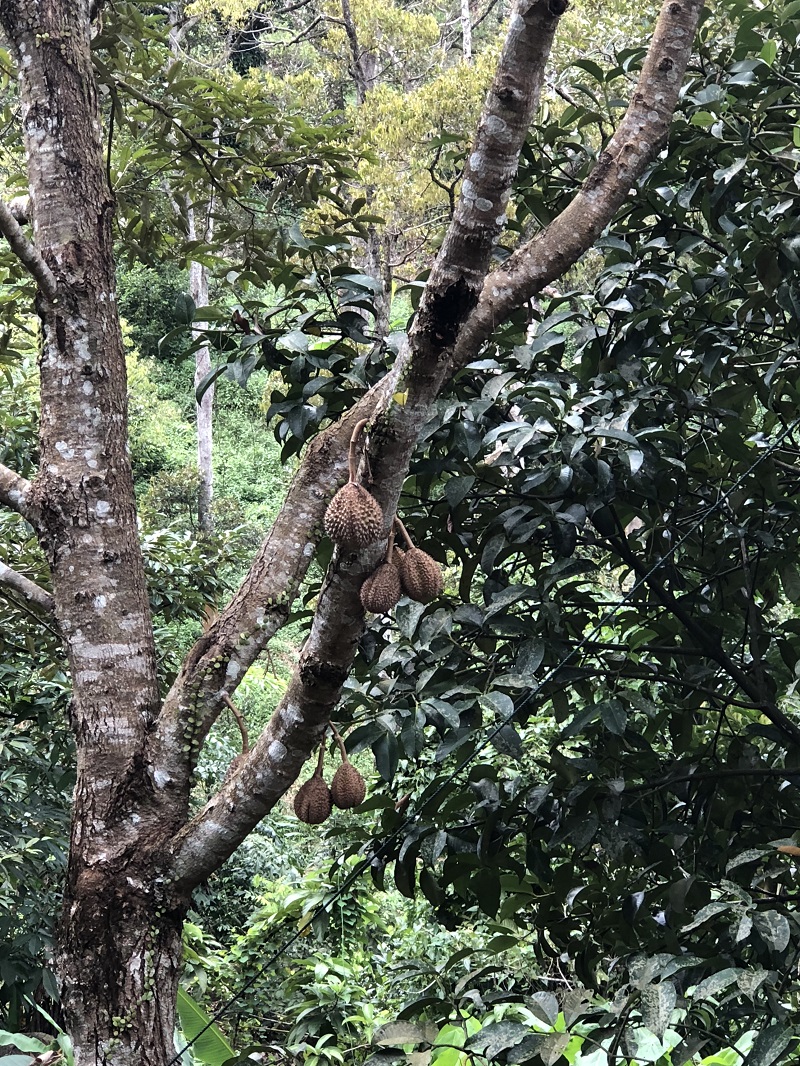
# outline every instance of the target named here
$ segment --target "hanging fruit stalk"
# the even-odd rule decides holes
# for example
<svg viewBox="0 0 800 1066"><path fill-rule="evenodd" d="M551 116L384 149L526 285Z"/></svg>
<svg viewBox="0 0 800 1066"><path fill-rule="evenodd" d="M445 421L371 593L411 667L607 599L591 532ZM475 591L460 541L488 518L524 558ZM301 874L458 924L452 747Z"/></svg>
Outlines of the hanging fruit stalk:
<svg viewBox="0 0 800 1066"><path fill-rule="evenodd" d="M368 420L358 422L352 433L349 449L349 481L334 496L329 504L324 517L325 531L332 541L341 547L350 550L360 549L380 539L383 534L383 514L379 504L366 488L357 483L357 449L359 438Z"/></svg>
<svg viewBox="0 0 800 1066"><path fill-rule="evenodd" d="M343 739L335 727L331 726L340 754L342 762L333 777L330 790L334 804L341 809L350 809L358 806L363 802L366 794L366 785L363 777L350 761L347 755Z"/></svg>
<svg viewBox="0 0 800 1066"><path fill-rule="evenodd" d="M294 810L298 818L305 823L314 825L322 823L330 816L332 809L332 797L331 792L323 777L322 771L324 756L325 744L324 739L320 746L317 765L312 777L299 788L294 800Z"/></svg>
<svg viewBox="0 0 800 1066"><path fill-rule="evenodd" d="M378 614L387 613L398 603L402 593L400 575L396 564L393 558L394 534L394 527L390 532L385 559L372 574L367 577L362 586L360 596L362 604L367 611Z"/></svg>
<svg viewBox="0 0 800 1066"><path fill-rule="evenodd" d="M404 537L407 547L399 562L400 579L403 592L416 601L427 604L443 592L443 574L440 566L430 555L414 545L405 527L399 518L395 517L395 523Z"/></svg>

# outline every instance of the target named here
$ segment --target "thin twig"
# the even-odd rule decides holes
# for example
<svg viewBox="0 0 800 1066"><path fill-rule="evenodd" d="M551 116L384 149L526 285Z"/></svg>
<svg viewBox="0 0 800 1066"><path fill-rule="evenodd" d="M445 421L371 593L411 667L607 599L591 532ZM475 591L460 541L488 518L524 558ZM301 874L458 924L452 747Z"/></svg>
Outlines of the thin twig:
<svg viewBox="0 0 800 1066"><path fill-rule="evenodd" d="M349 466L349 479L351 483L356 483L357 477L357 449L360 436L369 419L362 419L356 425L352 433L350 441L348 458Z"/></svg>
<svg viewBox="0 0 800 1066"><path fill-rule="evenodd" d="M242 739L242 754L247 754L249 751L249 740L247 726L244 718L241 712L236 706L226 692L222 697L222 701L231 711L236 721L240 731Z"/></svg>

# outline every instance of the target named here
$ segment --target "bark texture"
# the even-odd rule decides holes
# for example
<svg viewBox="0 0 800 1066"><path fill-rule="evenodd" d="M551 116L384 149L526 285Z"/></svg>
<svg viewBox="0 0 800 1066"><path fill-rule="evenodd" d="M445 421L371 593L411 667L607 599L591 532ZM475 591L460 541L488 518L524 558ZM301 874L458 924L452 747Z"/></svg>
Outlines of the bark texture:
<svg viewBox="0 0 800 1066"><path fill-rule="evenodd" d="M30 520L33 516L31 501L31 492L32 486L30 482L2 464L0 464L0 502Z"/></svg>
<svg viewBox="0 0 800 1066"><path fill-rule="evenodd" d="M213 525L212 511L213 489L213 418L214 386L213 382L204 392L202 400L196 404L197 434L197 457L199 477L198 498L198 526L202 531L211 532ZM189 290L196 307L208 306L208 269L201 263L192 261L189 270ZM195 352L195 369L194 382L196 390L211 370L211 357L208 345L204 344ZM189 239L196 240L194 207L188 207ZM209 218L204 239L208 242L212 239L211 222ZM194 328L196 332L204 328L205 324L199 321Z"/></svg>

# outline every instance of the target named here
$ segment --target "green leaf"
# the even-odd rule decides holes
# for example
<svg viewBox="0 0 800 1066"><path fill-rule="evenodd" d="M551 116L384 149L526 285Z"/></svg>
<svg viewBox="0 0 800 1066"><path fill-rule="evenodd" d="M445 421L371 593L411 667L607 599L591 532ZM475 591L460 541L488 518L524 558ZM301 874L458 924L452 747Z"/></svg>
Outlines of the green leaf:
<svg viewBox="0 0 800 1066"><path fill-rule="evenodd" d="M770 68L774 64L778 51L778 45L776 40L766 40L760 52L760 57Z"/></svg>
<svg viewBox="0 0 800 1066"><path fill-rule="evenodd" d="M773 951L782 952L788 945L791 934L789 922L785 916L774 910L753 913L754 926L761 937Z"/></svg>
<svg viewBox="0 0 800 1066"><path fill-rule="evenodd" d="M391 733L385 732L371 745L378 771L383 779L387 784L391 784L398 766L399 758L399 751L396 737Z"/></svg>
<svg viewBox="0 0 800 1066"><path fill-rule="evenodd" d="M190 325L194 320L196 308L195 302L188 293L179 293L175 300L174 307L174 312L175 320L182 325Z"/></svg>
<svg viewBox="0 0 800 1066"><path fill-rule="evenodd" d="M191 1048L194 1057L206 1066L219 1066L235 1056L235 1052L214 1023L208 1028L210 1017L184 989L178 987L177 1006L182 1032Z"/></svg>
<svg viewBox="0 0 800 1066"><path fill-rule="evenodd" d="M37 1039L24 1034L14 1033L4 1030L0 1030L0 1046L14 1046L23 1052L30 1052L38 1054L47 1050L50 1045ZM8 1057L3 1057L2 1061L4 1065L8 1062Z"/></svg>
<svg viewBox="0 0 800 1066"><path fill-rule="evenodd" d="M760 1032L756 1038L752 1048L745 1059L746 1066L772 1066L777 1062L794 1038L793 1032L785 1026L779 1023Z"/></svg>
<svg viewBox="0 0 800 1066"><path fill-rule="evenodd" d="M642 1018L643 1023L659 1040L663 1040L665 1032L670 1023L673 1011L676 1004L677 994L675 986L669 981L663 981L656 984L652 984L642 989L641 996Z"/></svg>
<svg viewBox="0 0 800 1066"><path fill-rule="evenodd" d="M682 934L697 928L706 921L715 916L731 909L732 904L722 901L715 901L705 906L698 911L693 921L682 927Z"/></svg>
<svg viewBox="0 0 800 1066"><path fill-rule="evenodd" d="M438 1028L430 1023L413 1023L401 1021L384 1024L375 1031L371 1042L378 1045L398 1047L407 1044L427 1043L433 1044L438 1034Z"/></svg>
<svg viewBox="0 0 800 1066"><path fill-rule="evenodd" d="M694 999L707 999L716 996L738 980L740 972L737 968L729 967L708 976L697 985L694 994Z"/></svg>
<svg viewBox="0 0 800 1066"><path fill-rule="evenodd" d="M627 713L622 703L618 700L610 700L599 705L601 718L606 728L614 735L621 736L625 733L627 722Z"/></svg>
<svg viewBox="0 0 800 1066"><path fill-rule="evenodd" d="M505 1021L487 1025L467 1041L468 1050L476 1051L490 1059L520 1043L530 1032L528 1026L512 1021Z"/></svg>
<svg viewBox="0 0 800 1066"><path fill-rule="evenodd" d="M558 1032L545 1035L541 1039L539 1046L538 1052L545 1066L553 1066L560 1058L570 1041L570 1034L565 1032Z"/></svg>
<svg viewBox="0 0 800 1066"><path fill-rule="evenodd" d="M559 1012L559 1004L556 996L551 993L545 992L536 992L528 999L528 1005L533 1014L547 1025L553 1027L556 1023Z"/></svg>

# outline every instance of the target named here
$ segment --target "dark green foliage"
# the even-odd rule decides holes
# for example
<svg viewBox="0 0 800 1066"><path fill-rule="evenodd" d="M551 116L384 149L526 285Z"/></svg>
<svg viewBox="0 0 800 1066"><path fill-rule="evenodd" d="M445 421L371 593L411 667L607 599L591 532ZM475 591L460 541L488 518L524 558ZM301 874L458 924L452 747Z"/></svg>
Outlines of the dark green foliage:
<svg viewBox="0 0 800 1066"><path fill-rule="evenodd" d="M131 339L141 355L146 358L173 363L183 358L185 345L178 337L161 344L160 340L174 328L176 315L175 302L185 291L187 284L186 272L173 264L167 263L151 266L136 262L126 269L120 269L118 276L118 297L121 315L130 328Z"/></svg>
<svg viewBox="0 0 800 1066"><path fill-rule="evenodd" d="M746 12L729 42L710 25L668 145L595 253L593 285L542 301L531 328L522 316L504 327L443 401L407 482L401 513L434 556L458 564L448 597L427 608L401 603L394 632L378 624L365 636L360 678L348 695L352 750L370 746L389 788L372 874L382 884L388 857L377 849L388 838L395 885L408 896L420 889L449 927L484 915L531 932L539 972L526 990L547 989L554 970L603 997L620 996L622 1015L592 1009L581 1015L597 1026L592 1038L631 1049L637 1025L661 1035L675 1004L687 1013L669 1023L689 1039L734 1039L753 1028L787 1055L800 937L793 904L799 882L796 859L777 850L800 834L798 715L795 689L800 637L794 604L800 594L795 564L800 538L796 362L798 259L795 166L782 163L794 140L793 86L800 76L797 16L772 8ZM598 149L588 130L608 117L575 105L535 134L520 182L520 204L541 224L553 216ZM402 822L392 800L408 790L419 817L393 842L386 836ZM568 171L537 165L542 152L571 163ZM451 782L450 773L473 752L478 758Z"/></svg>

